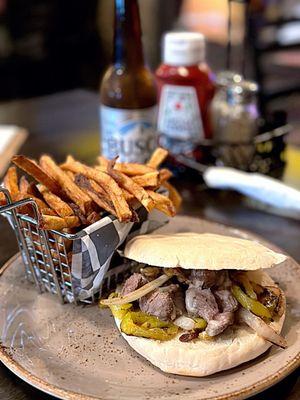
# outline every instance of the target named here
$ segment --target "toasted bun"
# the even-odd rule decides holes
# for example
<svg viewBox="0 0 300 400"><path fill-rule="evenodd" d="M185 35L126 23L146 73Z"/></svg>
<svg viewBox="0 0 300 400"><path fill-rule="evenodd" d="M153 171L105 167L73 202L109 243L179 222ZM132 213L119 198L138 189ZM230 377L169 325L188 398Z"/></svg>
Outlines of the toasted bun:
<svg viewBox="0 0 300 400"><path fill-rule="evenodd" d="M200 340L184 343L178 340L180 335L169 341L162 342L150 339L129 336L123 333L122 335L131 347L157 367L165 372L181 375L202 377L237 366L243 363L253 359L265 352L272 345L259 336L251 329L245 326L240 326L227 329L226 332L217 337L213 340L208 341ZM251 273L251 278L257 282L275 286L275 284L267 274L261 271L256 271ZM271 325L278 333L281 332L285 317L285 314L277 321L272 322ZM117 325L120 330L120 321L115 319Z"/></svg>
<svg viewBox="0 0 300 400"><path fill-rule="evenodd" d="M219 270L224 269L255 270L265 268L269 268L286 260L286 256L271 250L257 242L233 237L207 233L202 234L194 233L177 233L179 234L161 235L143 235L135 237L126 245L124 253L125 257L135 261L148 264L154 266L169 268L180 267L186 269L202 269Z"/></svg>

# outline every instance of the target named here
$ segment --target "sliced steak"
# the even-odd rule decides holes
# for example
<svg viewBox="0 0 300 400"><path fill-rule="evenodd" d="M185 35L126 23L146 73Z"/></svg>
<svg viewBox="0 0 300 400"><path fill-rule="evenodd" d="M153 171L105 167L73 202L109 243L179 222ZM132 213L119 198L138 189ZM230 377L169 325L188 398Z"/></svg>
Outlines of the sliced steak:
<svg viewBox="0 0 300 400"><path fill-rule="evenodd" d="M200 287L198 288L205 289L210 288L215 285L218 279L218 275L217 271L209 270L192 270L190 276L190 280L193 286Z"/></svg>
<svg viewBox="0 0 300 400"><path fill-rule="evenodd" d="M176 317L176 310L172 295L168 291L163 292L156 290L139 299L139 304L141 311L142 311L148 314L156 317L164 321L174 320Z"/></svg>
<svg viewBox="0 0 300 400"><path fill-rule="evenodd" d="M135 273L131 275L125 282L121 292L121 295L124 296L136 290L141 287L147 283L147 279L141 274L139 273Z"/></svg>
<svg viewBox="0 0 300 400"><path fill-rule="evenodd" d="M232 312L226 312L218 314L213 319L209 321L205 331L209 336L216 336L223 332L225 329L234 323L234 313Z"/></svg>
<svg viewBox="0 0 300 400"><path fill-rule="evenodd" d="M158 291L163 292L167 292L171 294L175 306L176 312L176 316L179 316L185 313L185 304L184 299L183 292L180 286L176 284L170 284L170 285L162 287L159 288Z"/></svg>
<svg viewBox="0 0 300 400"><path fill-rule="evenodd" d="M228 289L220 290L213 291L218 305L221 312L232 312L236 311L238 307L238 303L236 299L234 297Z"/></svg>
<svg viewBox="0 0 300 400"><path fill-rule="evenodd" d="M191 285L186 292L185 303L188 314L195 317L201 317L208 321L214 318L214 317L219 311L217 303L213 294L210 289L203 289Z"/></svg>

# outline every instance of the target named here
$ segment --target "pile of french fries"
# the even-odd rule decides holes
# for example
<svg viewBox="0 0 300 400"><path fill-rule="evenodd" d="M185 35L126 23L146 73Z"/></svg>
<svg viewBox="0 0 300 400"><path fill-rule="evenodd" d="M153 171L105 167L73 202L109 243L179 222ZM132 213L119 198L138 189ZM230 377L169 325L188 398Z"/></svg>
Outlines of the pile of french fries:
<svg viewBox="0 0 300 400"><path fill-rule="evenodd" d="M95 166L88 166L69 156L63 164L59 165L49 155L42 155L38 163L22 155L13 156L12 161L15 165L9 168L4 178L4 187L9 191L13 201L31 198L35 200L39 211L39 227L44 229L61 231L73 233L97 221L107 214L115 215L120 222L138 221L136 210L141 204L149 212L155 208L170 216L174 216L181 203L181 198L178 192L168 181L172 175L170 171L160 166L167 156L167 151L157 147L147 164L122 163L99 156ZM18 212L33 216L33 208L29 205L23 205ZM25 171L28 176L35 179L30 182L25 175L18 179L16 166ZM162 186L169 191L169 197L156 192ZM0 204L6 204L5 196L1 192Z"/></svg>

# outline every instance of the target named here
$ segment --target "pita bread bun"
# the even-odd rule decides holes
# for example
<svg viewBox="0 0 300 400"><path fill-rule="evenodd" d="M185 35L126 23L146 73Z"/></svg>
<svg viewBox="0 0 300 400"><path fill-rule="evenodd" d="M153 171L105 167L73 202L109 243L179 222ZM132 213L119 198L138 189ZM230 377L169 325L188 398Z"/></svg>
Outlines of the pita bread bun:
<svg viewBox="0 0 300 400"><path fill-rule="evenodd" d="M143 235L135 237L126 245L124 253L125 257L135 261L159 267L169 268L180 267L186 269L202 269L219 270L224 269L255 270L265 268L269 268L286 260L286 256L271 250L257 242L233 237L207 233L202 234L194 233L177 233L179 234L161 235Z"/></svg>
<svg viewBox="0 0 300 400"><path fill-rule="evenodd" d="M171 373L181 375L201 377L209 375L232 368L257 357L266 351L272 344L266 341L255 333L253 330L245 326L235 326L227 329L223 334L210 341L199 340L191 342L180 342L179 339L180 334L172 340L162 342L150 339L131 336L121 333L125 339L132 348L158 368L167 373ZM270 286L275 286L273 280L265 273L261 271L254 271L250 278L258 283L263 283ZM285 314L277 321L272 322L271 325L278 333L281 331L285 318ZM120 321L115 319L117 325L120 330Z"/></svg>

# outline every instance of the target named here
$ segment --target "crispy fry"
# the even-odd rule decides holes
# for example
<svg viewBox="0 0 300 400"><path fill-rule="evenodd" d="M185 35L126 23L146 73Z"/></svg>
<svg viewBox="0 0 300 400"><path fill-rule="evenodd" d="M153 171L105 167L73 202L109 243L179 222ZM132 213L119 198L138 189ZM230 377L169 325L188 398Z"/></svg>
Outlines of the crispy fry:
<svg viewBox="0 0 300 400"><path fill-rule="evenodd" d="M114 215L116 215L116 211L115 210L113 204L105 190L100 187L102 186L99 185L94 181L81 174L77 174L75 178L75 180L76 184L82 188L94 201L99 207L110 213Z"/></svg>
<svg viewBox="0 0 300 400"><path fill-rule="evenodd" d="M103 156L98 156L100 157L97 157L98 162L100 167L104 167L106 170L107 166L108 168L109 160Z"/></svg>
<svg viewBox="0 0 300 400"><path fill-rule="evenodd" d="M29 189L30 184L29 183L25 176L23 176L20 178L19 185L19 192L23 194L27 194Z"/></svg>
<svg viewBox="0 0 300 400"><path fill-rule="evenodd" d="M65 172L74 183L75 180L75 175L72 171L68 171L66 170Z"/></svg>
<svg viewBox="0 0 300 400"><path fill-rule="evenodd" d="M135 163L120 163L116 162L113 168L129 176L143 175L149 173L154 172L154 168L151 167L146 165Z"/></svg>
<svg viewBox="0 0 300 400"><path fill-rule="evenodd" d="M123 195L122 190L112 177L98 169L89 167L77 161L72 161L68 158L66 162L61 167L65 170L70 170L76 173L81 174L95 181L108 193L116 211L117 216L120 221L123 222L131 220L132 216L132 213Z"/></svg>
<svg viewBox="0 0 300 400"><path fill-rule="evenodd" d="M56 216L45 215L43 214L41 218L40 224L40 228L48 230L61 230L65 228L72 228L80 225L80 221L78 217L74 216L71 216L63 218Z"/></svg>
<svg viewBox="0 0 300 400"><path fill-rule="evenodd" d="M40 163L43 169L48 171L49 174L59 183L66 193L70 199L74 201L80 208L84 215L90 210L91 206L91 201L88 195L81 190L69 177L54 161L52 158L46 155L43 155L40 160Z"/></svg>
<svg viewBox="0 0 300 400"><path fill-rule="evenodd" d="M152 171L154 172L145 173L147 174L134 176L133 175L132 179L134 182L140 186L145 187L155 187L159 185L159 176L160 176L158 171Z"/></svg>
<svg viewBox="0 0 300 400"><path fill-rule="evenodd" d="M18 179L17 174L16 167L13 166L9 168L4 178L4 184L5 188L9 191L11 196L14 201L16 201L17 198L19 193L18 183Z"/></svg>
<svg viewBox="0 0 300 400"><path fill-rule="evenodd" d="M145 189L141 187L137 184L130 178L126 176L126 175L119 171L114 170L113 168L109 168L108 171L109 175L123 188L125 189L136 197L143 206L149 211L153 210L154 204L154 203Z"/></svg>
<svg viewBox="0 0 300 400"><path fill-rule="evenodd" d="M156 192L149 190L146 191L153 200L155 204L155 208L156 208L161 211L168 215L173 217L176 213L175 207L174 206L171 200L167 197Z"/></svg>
<svg viewBox="0 0 300 400"><path fill-rule="evenodd" d="M168 155L168 151L164 149L159 147L153 153L150 159L147 164L147 166L157 169L160 165L166 158Z"/></svg>
<svg viewBox="0 0 300 400"><path fill-rule="evenodd" d="M182 202L182 198L178 191L177 191L175 187L168 182L164 182L163 185L169 192L169 198L172 202L175 207L176 211L178 212L181 206Z"/></svg>
<svg viewBox="0 0 300 400"><path fill-rule="evenodd" d="M135 199L134 195L130 193L125 189L122 189L122 192L124 197L127 202L132 200Z"/></svg>
<svg viewBox="0 0 300 400"><path fill-rule="evenodd" d="M49 191L45 186L39 184L38 188L44 199L47 204L54 210L55 210L58 215L63 218L65 217L74 215L74 213L71 207L65 202L57 196Z"/></svg>
<svg viewBox="0 0 300 400"><path fill-rule="evenodd" d="M171 171L165 168L164 168L160 170L159 173L160 184L161 184L170 179L173 175Z"/></svg>
<svg viewBox="0 0 300 400"><path fill-rule="evenodd" d="M89 214L87 218L88 224L92 224L96 222L101 219L101 215L98 213L94 211L90 214Z"/></svg>
<svg viewBox="0 0 300 400"><path fill-rule="evenodd" d="M50 215L57 216L56 212L50 208L48 206L44 201L28 193L22 193L20 192L17 197L16 200L17 201L25 199L30 199L34 200L37 205L39 211L42 215L42 213ZM33 209L31 205L25 205L20 208L19 212L21 212L25 214L29 214L30 216L34 216Z"/></svg>
<svg viewBox="0 0 300 400"><path fill-rule="evenodd" d="M22 155L17 155L12 158L12 162L16 165L21 169L26 172L31 176L37 181L45 186L52 192L60 197L64 195L64 194L58 182L39 166L36 162Z"/></svg>

